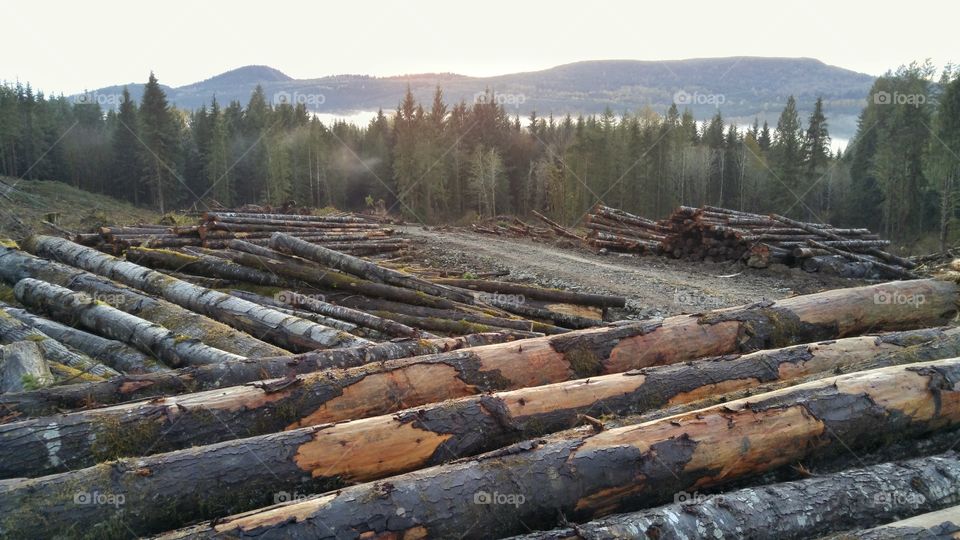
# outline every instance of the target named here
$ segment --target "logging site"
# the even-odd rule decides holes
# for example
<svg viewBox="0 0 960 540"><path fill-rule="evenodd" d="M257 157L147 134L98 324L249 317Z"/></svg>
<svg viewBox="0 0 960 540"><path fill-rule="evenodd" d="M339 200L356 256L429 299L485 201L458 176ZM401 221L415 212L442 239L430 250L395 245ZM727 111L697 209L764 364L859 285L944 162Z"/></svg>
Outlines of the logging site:
<svg viewBox="0 0 960 540"><path fill-rule="evenodd" d="M808 6L755 0L722 6L698 0L678 5L613 0L589 6L558 2L287 2L281 7L170 0L163 5L83 6L51 0L6 6L8 54L0 64L0 539L503 540L960 540L960 70L952 61L960 7L924 0L900 7L814 1Z"/></svg>

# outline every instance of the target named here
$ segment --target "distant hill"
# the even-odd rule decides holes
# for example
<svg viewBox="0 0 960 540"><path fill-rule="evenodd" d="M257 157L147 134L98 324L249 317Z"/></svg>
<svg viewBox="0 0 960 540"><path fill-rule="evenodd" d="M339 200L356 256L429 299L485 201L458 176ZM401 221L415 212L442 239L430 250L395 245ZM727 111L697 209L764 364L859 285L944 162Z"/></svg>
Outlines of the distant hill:
<svg viewBox="0 0 960 540"><path fill-rule="evenodd" d="M700 120L708 118L719 108L728 120L750 124L756 115L774 125L788 95L795 95L803 114L810 110L815 99L823 95L832 135L848 139L855 130L857 117L875 77L805 58L729 57L664 61L614 60L577 62L539 71L506 74L492 77L471 77L448 73L374 77L362 75L340 75L298 80L267 66L246 66L185 86L165 89L171 102L182 108L193 109L210 102L214 94L222 104L236 99L245 104L257 84L262 85L269 100L301 100L318 113L345 114L356 111L394 110L408 85L419 99L428 103L437 84L443 88L448 102L463 100L470 102L488 88L497 92L510 113L525 116L534 109L540 116L599 113L609 107L615 112L634 111L647 106L662 114L675 99L681 107L689 107ZM122 84L94 91L100 94L119 93ZM131 93L138 100L142 90L142 83L128 85Z"/></svg>

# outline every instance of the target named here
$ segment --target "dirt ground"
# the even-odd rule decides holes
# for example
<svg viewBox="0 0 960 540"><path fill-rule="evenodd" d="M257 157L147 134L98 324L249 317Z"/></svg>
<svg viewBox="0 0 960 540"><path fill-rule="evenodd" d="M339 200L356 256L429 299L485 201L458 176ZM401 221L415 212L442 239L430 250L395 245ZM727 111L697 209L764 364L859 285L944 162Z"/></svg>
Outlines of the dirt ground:
<svg viewBox="0 0 960 540"><path fill-rule="evenodd" d="M563 242L551 245L520 238L499 237L464 231L427 229L419 226L404 226L398 228L417 245L416 258L423 265L451 271L476 273L497 270L509 271L508 275L498 279L585 292L620 295L628 298L627 310L615 310L607 317L614 319L634 319L700 312L715 308L756 302L765 299L777 299L829 289L856 286L865 282L810 273L776 264L768 269L753 269L738 263L698 263L655 256L638 256L613 253L598 253Z"/></svg>

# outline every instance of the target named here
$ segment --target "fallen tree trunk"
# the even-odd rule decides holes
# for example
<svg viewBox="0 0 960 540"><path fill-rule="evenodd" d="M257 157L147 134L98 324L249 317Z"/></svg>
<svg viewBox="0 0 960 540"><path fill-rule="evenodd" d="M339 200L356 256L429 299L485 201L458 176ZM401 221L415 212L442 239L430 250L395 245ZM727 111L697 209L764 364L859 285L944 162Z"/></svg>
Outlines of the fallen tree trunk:
<svg viewBox="0 0 960 540"><path fill-rule="evenodd" d="M559 235L573 239L582 241L584 239L557 223L536 211L531 209L531 213L545 223Z"/></svg>
<svg viewBox="0 0 960 540"><path fill-rule="evenodd" d="M323 325L353 333L359 332L359 327L357 325L329 317L316 313L294 308L287 304L262 295L240 290L230 290L229 294L249 301L254 303L272 308L284 313L323 324Z"/></svg>
<svg viewBox="0 0 960 540"><path fill-rule="evenodd" d="M216 364L183 368L163 373L114 377L106 381L42 389L35 391L0 396L0 408L21 417L50 415L65 410L136 401L160 396L217 389L268 379L304 374L331 368L343 369L367 364L417 356L443 353L465 348L512 341L512 335L501 333L489 333L450 338L401 340L354 348L319 350L293 356L247 359Z"/></svg>
<svg viewBox="0 0 960 540"><path fill-rule="evenodd" d="M189 522L273 504L277 493L315 493L354 483L373 480L491 450L574 426L583 414L619 415L695 399L702 393L752 386L762 381L783 381L814 373L826 375L836 371L910 362L956 353L960 348L960 329L950 329L949 345L932 338L938 331L905 332L876 338L852 338L810 347L760 352L734 359L714 359L623 374L443 402L389 415L314 428L298 429L103 465L23 482L0 497L0 511L15 508L24 513L30 505L53 505L58 497L67 497L63 485L96 485L107 493L124 494L125 525L138 534L147 534ZM95 507L75 510L61 516L86 530L106 521L111 509ZM177 489L184 470L191 470L189 494ZM150 470L149 480L134 479L137 470ZM929 340L906 348L895 343ZM245 470L241 477L231 472Z"/></svg>
<svg viewBox="0 0 960 540"><path fill-rule="evenodd" d="M581 293L556 289L550 289L528 286L509 282L443 278L433 280L438 283L465 289L493 294L508 295L515 295L533 299L599 307L616 307L621 308L626 305L626 297Z"/></svg>
<svg viewBox="0 0 960 540"><path fill-rule="evenodd" d="M282 313L220 292L194 285L129 262L124 261L63 239L45 236L34 236L25 241L25 247L31 252L88 270L119 281L230 325L289 349L303 351L319 348L332 348L362 345L369 342L350 334Z"/></svg>
<svg viewBox="0 0 960 540"><path fill-rule="evenodd" d="M127 260L154 269L163 269L201 276L248 282L258 285L278 287L288 287L297 283L290 280L284 279L275 274L269 273L221 259L205 255L193 255L167 250L140 248L129 248L126 253Z"/></svg>
<svg viewBox="0 0 960 540"><path fill-rule="evenodd" d="M274 249L291 253L304 258L365 279L414 290L425 294L471 305L474 301L472 295L421 279L411 274L383 267L356 257L325 248L282 233L276 233L270 238L269 246Z"/></svg>
<svg viewBox="0 0 960 540"><path fill-rule="evenodd" d="M799 540L828 534L836 531L872 527L891 520L937 510L960 501L960 457L952 451L943 455L875 465L801 480L738 490L717 495L705 496L696 493L681 493L683 500L657 508L610 516L571 527L522 535L511 540L591 540L605 538L628 540L646 540L653 538L735 538Z"/></svg>
<svg viewBox="0 0 960 540"><path fill-rule="evenodd" d="M855 262L871 264L877 268L885 271L890 275L910 279L916 279L917 275L909 271L902 268L883 263L872 258L842 250L827 244L808 239L807 244L814 248L823 250L846 258Z"/></svg>
<svg viewBox="0 0 960 540"><path fill-rule="evenodd" d="M37 344L46 360L56 362L98 376L111 376L120 375L117 371L92 359L85 355L72 351L56 340L36 329L18 320L0 309L0 344L9 344L22 341L30 341Z"/></svg>
<svg viewBox="0 0 960 540"><path fill-rule="evenodd" d="M843 241L845 238L826 229L814 227L807 223L799 222L783 216L772 214L771 218L796 228L800 228L813 234L833 241ZM916 267L916 264L908 259L902 258L876 248L866 248L866 253L875 256L893 264L909 269Z"/></svg>
<svg viewBox="0 0 960 540"><path fill-rule="evenodd" d="M215 348L243 356L274 356L288 354L286 350L266 343L243 332L239 332L224 324L167 301L153 297L133 288L123 286L104 277L60 263L36 257L16 249L0 248L0 278L12 286L18 281L25 278L35 278L85 293L118 309L166 327L174 332L198 339Z"/></svg>
<svg viewBox="0 0 960 540"><path fill-rule="evenodd" d="M20 341L0 346L0 393L20 392L30 388L35 388L50 385L53 381L53 377L38 345L31 341Z"/></svg>
<svg viewBox="0 0 960 540"><path fill-rule="evenodd" d="M557 437L486 454L472 460L449 464L392 477L389 482L367 483L169 533L162 538L246 537L279 534L289 538L334 538L346 535L443 537L488 538L520 533L529 527L546 528L556 525L559 515L578 521L613 512L667 502L679 492L718 487L731 481L754 476L812 456L820 458L875 445L890 438L912 438L960 424L960 358L860 372L806 384L657 421L575 436Z"/></svg>
<svg viewBox="0 0 960 540"><path fill-rule="evenodd" d="M121 339L172 366L213 364L221 362L240 360L244 357L212 348L195 339L178 335L161 326L139 318L92 299L88 295L35 279L27 278L19 282L13 289L18 301L36 310L46 312L61 320L74 320L87 329L114 339Z"/></svg>
<svg viewBox="0 0 960 540"><path fill-rule="evenodd" d="M879 540L921 540L944 539L960 539L960 505L947 508L879 526L868 530L853 531L830 537L834 539Z"/></svg>
<svg viewBox="0 0 960 540"><path fill-rule="evenodd" d="M306 309L313 312L346 321L381 332L387 335L395 337L416 337L421 335L421 331L417 329L395 321L376 316L370 313L332 304L308 295L304 295L293 291L286 290L279 293L281 300L295 307Z"/></svg>
<svg viewBox="0 0 960 540"><path fill-rule="evenodd" d="M118 371L127 374L134 374L169 371L167 367L153 358L120 341L105 338L40 317L25 310L16 308L0 302L0 310L56 340L85 354L92 358L96 358Z"/></svg>

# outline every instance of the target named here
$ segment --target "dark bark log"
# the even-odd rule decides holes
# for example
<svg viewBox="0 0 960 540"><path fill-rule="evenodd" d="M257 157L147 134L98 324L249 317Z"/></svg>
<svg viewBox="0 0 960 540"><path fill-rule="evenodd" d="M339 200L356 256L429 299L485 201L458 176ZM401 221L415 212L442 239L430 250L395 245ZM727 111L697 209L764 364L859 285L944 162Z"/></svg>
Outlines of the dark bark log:
<svg viewBox="0 0 960 540"><path fill-rule="evenodd" d="M386 311L377 310L372 312L377 316L419 328L445 333L449 335L465 335L475 333L510 331L513 335L526 338L543 336L544 333L527 330L517 330L471 321L464 317L446 318L422 317ZM549 327L549 334L559 334L567 331L556 327Z"/></svg>
<svg viewBox="0 0 960 540"><path fill-rule="evenodd" d="M869 258L833 247L813 240L806 241L811 247L824 250L843 257L855 262L870 263L877 268L884 271L892 276L910 279L918 279L917 275L902 268L879 262L872 258Z"/></svg>
<svg viewBox="0 0 960 540"><path fill-rule="evenodd" d="M167 250L163 250L139 248L129 248L126 255L129 261L151 268L169 270L202 276L249 282L258 285L277 287L291 286L297 283L274 274L205 255L193 255Z"/></svg>
<svg viewBox="0 0 960 540"><path fill-rule="evenodd" d="M647 540L657 538L747 538L758 540L800 540L843 530L871 527L903 517L941 509L960 500L960 457L952 451L947 454L894 463L884 463L806 479L738 490L717 495L681 494L685 500L653 509L610 516L573 527L524 535L511 540L591 540L605 538L628 540Z"/></svg>
<svg viewBox="0 0 960 540"><path fill-rule="evenodd" d="M241 356L210 347L195 339L176 334L161 326L129 314L93 299L88 295L35 279L27 278L19 282L13 289L18 301L36 310L49 313L61 321L74 321L89 330L112 339L119 339L172 366L213 364L229 361L243 360Z"/></svg>
<svg viewBox="0 0 960 540"><path fill-rule="evenodd" d="M872 528L868 530L854 531L831 537L836 540L844 539L863 540L933 540L960 539L960 505L947 508Z"/></svg>
<svg viewBox="0 0 960 540"><path fill-rule="evenodd" d="M230 290L229 294L249 301L261 305L270 307L284 313L302 318L345 331L355 333L358 331L359 327L354 324L315 313L293 308L291 305L262 295L239 290ZM282 293L278 293L276 298L281 298Z"/></svg>
<svg viewBox="0 0 960 540"><path fill-rule="evenodd" d="M624 307L626 303L626 297L605 295L581 293L556 289L548 289L507 282L479 280L451 279L436 279L438 283L475 291L479 291L493 294L514 295L521 295L526 298L600 307Z"/></svg>
<svg viewBox="0 0 960 540"><path fill-rule="evenodd" d="M806 384L648 423L518 445L475 458L392 477L388 482L371 482L169 533L161 538L230 536L235 537L335 538L344 535L444 537L491 538L556 525L559 515L577 521L672 500L677 492L721 487L729 482L761 474L809 457L823 457L868 448L890 438L916 438L938 430L960 425L960 358L861 372Z"/></svg>
<svg viewBox="0 0 960 540"><path fill-rule="evenodd" d="M260 380L304 374L331 368L344 369L384 361L446 352L472 347L512 341L512 336L500 333L427 340L400 340L363 347L312 351L300 355L250 359L211 365L182 368L171 372L119 377L90 384L78 384L10 395L0 395L0 409L21 417L50 415L65 410L130 402L159 396L210 390L244 384Z"/></svg>
<svg viewBox="0 0 960 540"><path fill-rule="evenodd" d="M167 367L150 356L139 351L120 341L109 339L64 325L58 322L46 319L22 309L15 308L0 302L0 310L58 341L106 364L118 371L127 374L137 374L170 371Z"/></svg>
<svg viewBox="0 0 960 540"><path fill-rule="evenodd" d="M798 222L786 217L773 214L769 217L791 226L800 228L829 240L840 241L845 239L841 236L806 223ZM869 248L866 252L871 255L878 257L886 261L908 269L914 268L916 264L909 260L891 254L876 248Z"/></svg>
<svg viewBox="0 0 960 540"><path fill-rule="evenodd" d="M361 345L367 341L350 334L295 317L222 293L191 284L159 273L133 263L120 260L66 240L43 236L33 236L25 242L26 248L38 255L44 256L94 272L119 281L230 325L256 336L260 336L285 348L301 351L323 348L335 348Z"/></svg>
<svg viewBox="0 0 960 540"><path fill-rule="evenodd" d="M411 274L389 269L359 258L337 252L281 233L272 236L269 244L271 248L291 253L304 258L359 277L373 281L414 290L424 294L462 303L472 304L474 299L471 295L421 279Z"/></svg>
<svg viewBox="0 0 960 540"><path fill-rule="evenodd" d="M272 356L288 354L286 350L266 343L243 332L239 332L226 325L162 299L158 299L132 288L121 285L104 277L60 263L39 258L15 249L0 248L0 278L11 285L24 278L35 278L85 293L118 309L166 327L172 331L198 339L210 346L242 356Z"/></svg>
<svg viewBox="0 0 960 540"><path fill-rule="evenodd" d="M324 315L351 322L367 328L373 329L393 337L420 337L422 332L417 329L395 321L376 316L370 313L328 303L314 297L298 293L294 291L285 290L280 293L280 299L288 304Z"/></svg>
<svg viewBox="0 0 960 540"><path fill-rule="evenodd" d="M574 426L582 415L618 415L695 399L702 393L755 385L761 381L784 381L811 374L825 376L837 371L918 361L922 358L943 357L960 350L960 329L950 329L949 348L930 331L905 332L878 338L854 338L807 347L760 352L734 359L714 359L540 387L442 402L395 414L316 428L304 428L120 462L27 481L0 496L0 511L38 504L54 504L58 497L67 497L63 485L96 485L105 492L124 495L125 525L140 535L273 503L277 493L309 493L332 489L345 484L368 481L473 455ZM73 509L59 519L80 524L84 530L107 520L113 508L94 507ZM185 470L189 470L191 491L177 490ZM151 471L147 480L135 479L136 469ZM916 339L926 340L922 345L900 346Z"/></svg>

